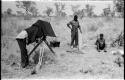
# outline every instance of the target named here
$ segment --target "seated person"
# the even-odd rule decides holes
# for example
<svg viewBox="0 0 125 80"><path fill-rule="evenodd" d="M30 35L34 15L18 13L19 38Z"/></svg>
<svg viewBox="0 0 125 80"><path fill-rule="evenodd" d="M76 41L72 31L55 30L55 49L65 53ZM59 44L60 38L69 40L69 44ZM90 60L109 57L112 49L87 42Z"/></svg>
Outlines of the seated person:
<svg viewBox="0 0 125 80"><path fill-rule="evenodd" d="M105 39L103 38L103 34L100 34L100 37L96 40L97 50L99 52L102 50L104 50L104 52L107 52L106 49Z"/></svg>

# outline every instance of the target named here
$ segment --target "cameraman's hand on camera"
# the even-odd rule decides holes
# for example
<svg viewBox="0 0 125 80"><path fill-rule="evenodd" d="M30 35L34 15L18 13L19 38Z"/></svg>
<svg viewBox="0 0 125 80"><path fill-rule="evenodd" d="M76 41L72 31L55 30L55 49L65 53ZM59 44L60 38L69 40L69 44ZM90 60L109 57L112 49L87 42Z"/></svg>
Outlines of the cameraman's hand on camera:
<svg viewBox="0 0 125 80"><path fill-rule="evenodd" d="M46 40L46 36L43 36L43 40Z"/></svg>
<svg viewBox="0 0 125 80"><path fill-rule="evenodd" d="M40 42L40 38L37 38L36 41L36 43L39 43Z"/></svg>

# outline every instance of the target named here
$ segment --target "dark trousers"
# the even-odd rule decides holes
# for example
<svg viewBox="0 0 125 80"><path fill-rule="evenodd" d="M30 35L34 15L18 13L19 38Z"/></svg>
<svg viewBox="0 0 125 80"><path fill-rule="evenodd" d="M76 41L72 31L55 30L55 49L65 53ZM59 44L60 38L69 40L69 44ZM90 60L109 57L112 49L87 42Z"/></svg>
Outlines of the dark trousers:
<svg viewBox="0 0 125 80"><path fill-rule="evenodd" d="M106 46L105 43L102 45L98 43L97 44L97 50L105 50Z"/></svg>
<svg viewBox="0 0 125 80"><path fill-rule="evenodd" d="M72 31L71 34L71 46L76 46L74 47L78 46L78 31ZM75 41L75 45L74 43Z"/></svg>
<svg viewBox="0 0 125 80"><path fill-rule="evenodd" d="M21 66L24 67L28 65L29 64L29 60L26 47L26 39L16 39L19 45L19 46L21 53Z"/></svg>

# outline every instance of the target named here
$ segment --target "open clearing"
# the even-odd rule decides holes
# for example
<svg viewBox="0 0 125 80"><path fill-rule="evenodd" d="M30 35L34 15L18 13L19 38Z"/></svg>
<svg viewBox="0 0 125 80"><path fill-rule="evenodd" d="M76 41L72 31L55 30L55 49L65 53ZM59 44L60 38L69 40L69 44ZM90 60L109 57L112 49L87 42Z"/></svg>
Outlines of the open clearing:
<svg viewBox="0 0 125 80"><path fill-rule="evenodd" d="M1 55L1 75L3 79L6 78L37 78L41 79L46 78L73 78L71 79L78 78L86 79L90 78L95 79L101 78L99 79L123 79L124 77L124 66L119 67L116 63L113 62L120 56L114 55L112 55L111 52L113 50L118 50L118 48L113 48L109 46L109 45L120 33L124 28L124 20L120 18L113 18L109 19L105 18L84 18L81 20L79 20L81 26L83 31L83 45L82 52L79 53L75 52L71 53L66 51L71 49L69 48L70 38L70 29L68 29L66 25L73 18L66 17L68 18L56 18L52 17L50 22L57 36L57 40L61 42L61 44L59 48L53 48L53 49L56 53L56 61L54 62L50 62L46 63L38 73L34 75L31 75L32 68L28 69L21 69L19 68L20 60L20 51L17 43L15 39L16 35L23 29L30 26L35 22L36 22L37 18L30 20L26 21L20 18L9 18L5 21L6 20L2 19L2 29L1 42L2 46ZM97 52L94 45L95 41L96 40L99 33L104 33L104 36L106 40L107 45L108 43L108 52L104 53L103 51L99 53L100 52ZM28 51L30 51L33 47L34 46L30 45L28 47ZM50 54L51 54L47 48L46 51ZM49 37L47 41L50 41ZM42 18L45 20L47 19Z"/></svg>

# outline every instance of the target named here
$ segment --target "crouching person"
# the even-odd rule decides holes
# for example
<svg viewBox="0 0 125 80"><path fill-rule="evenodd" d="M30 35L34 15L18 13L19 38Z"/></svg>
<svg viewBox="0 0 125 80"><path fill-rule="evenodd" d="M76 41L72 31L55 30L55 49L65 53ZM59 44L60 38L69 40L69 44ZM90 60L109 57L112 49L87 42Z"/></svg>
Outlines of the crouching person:
<svg viewBox="0 0 125 80"><path fill-rule="evenodd" d="M96 47L98 52L101 52L99 51L104 50L104 52L108 52L106 50L106 45L105 40L102 33L101 35L100 33L100 37L96 40Z"/></svg>
<svg viewBox="0 0 125 80"><path fill-rule="evenodd" d="M18 42L21 53L21 64L22 68L26 68L29 64L29 60L27 51L26 46L27 45L28 45L36 41L36 39L42 37L43 35L42 31L43 33L41 26L38 25L41 23L41 20L38 20L38 21L31 26L32 27L27 28L18 34L16 38L17 42Z"/></svg>

